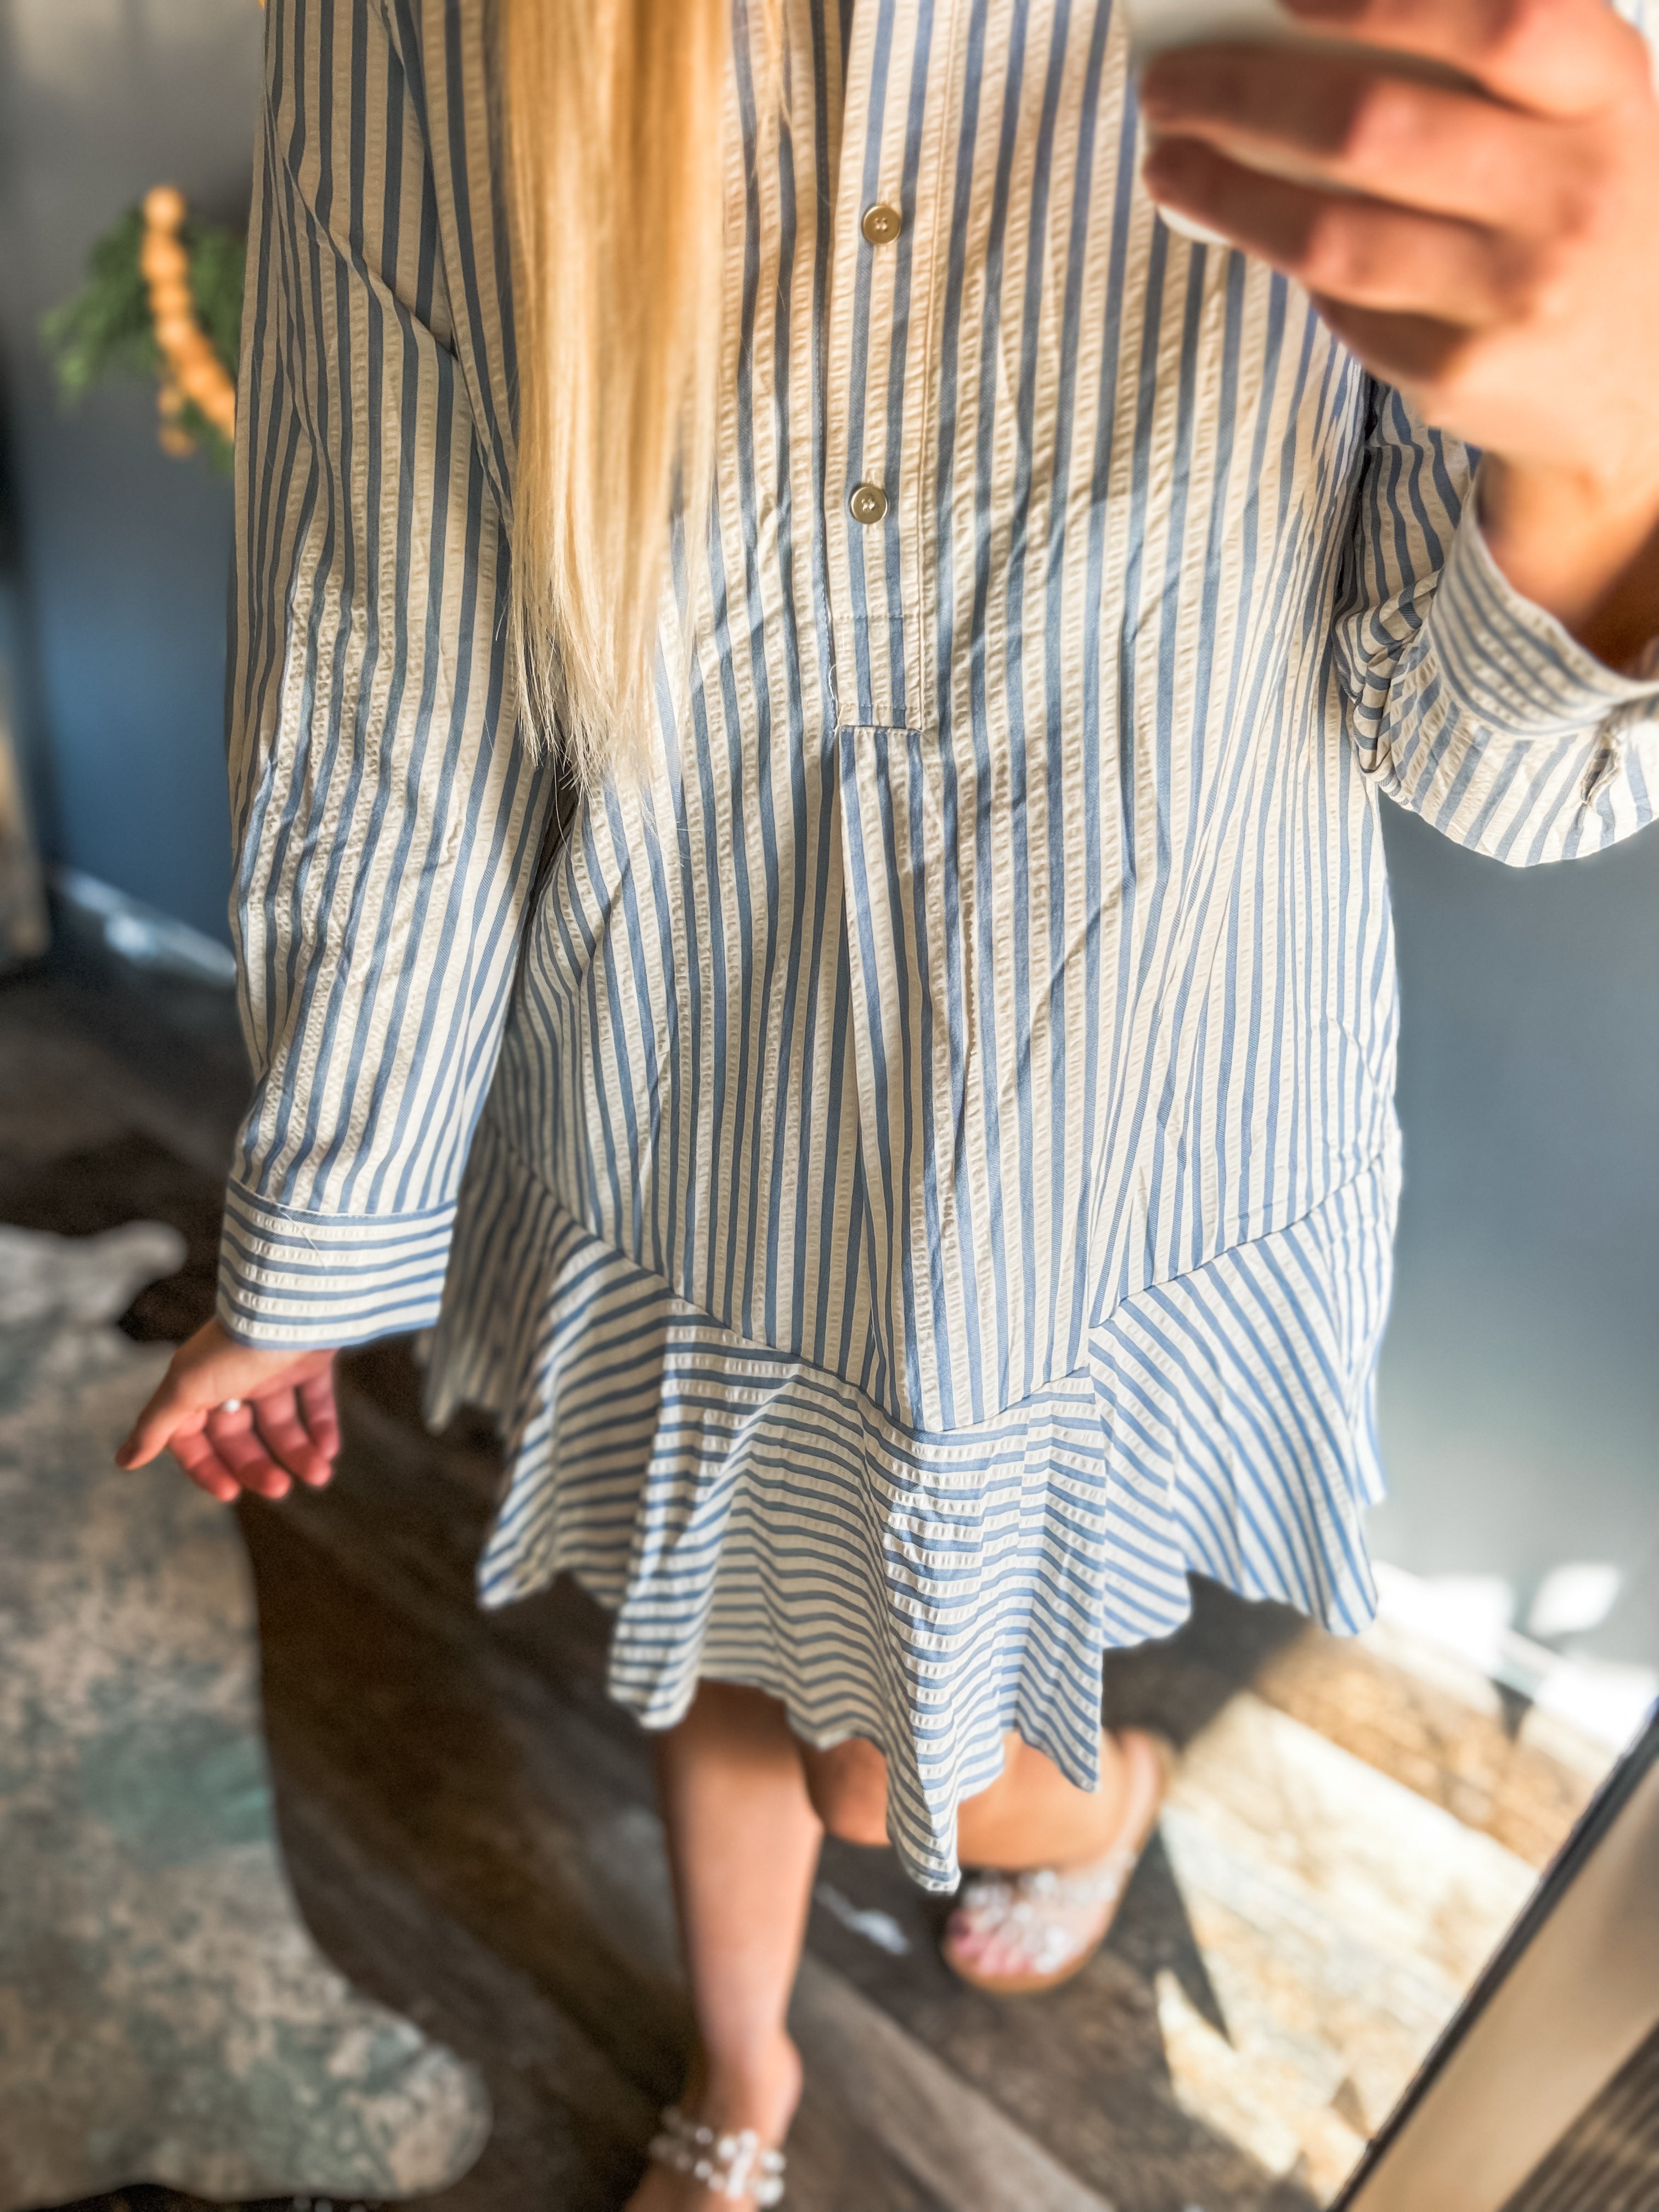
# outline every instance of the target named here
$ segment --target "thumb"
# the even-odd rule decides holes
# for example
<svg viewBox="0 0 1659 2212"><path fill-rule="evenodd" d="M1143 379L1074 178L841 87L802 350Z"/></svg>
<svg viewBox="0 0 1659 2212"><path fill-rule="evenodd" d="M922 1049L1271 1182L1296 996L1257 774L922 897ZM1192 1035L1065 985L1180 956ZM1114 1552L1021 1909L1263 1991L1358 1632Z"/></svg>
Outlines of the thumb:
<svg viewBox="0 0 1659 2212"><path fill-rule="evenodd" d="M173 1437L185 1426L200 1427L205 1419L205 1409L188 1402L192 1394L187 1393L176 1356L159 1386L140 1412L128 1437L115 1454L117 1466L131 1470L143 1467L157 1457L167 1447Z"/></svg>

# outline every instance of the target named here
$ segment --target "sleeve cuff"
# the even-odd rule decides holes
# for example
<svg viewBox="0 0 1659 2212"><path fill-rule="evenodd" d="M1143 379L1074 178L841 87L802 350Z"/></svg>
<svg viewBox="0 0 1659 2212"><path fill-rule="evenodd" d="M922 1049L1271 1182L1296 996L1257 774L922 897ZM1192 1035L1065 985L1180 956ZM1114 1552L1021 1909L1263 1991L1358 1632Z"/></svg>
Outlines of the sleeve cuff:
<svg viewBox="0 0 1659 2212"><path fill-rule="evenodd" d="M342 1346L430 1325L438 1313L455 1214L453 1202L416 1214L388 1217L334 1217L287 1209L257 1198L233 1181L228 1190L220 1261L217 1310L222 1325L239 1342L270 1346Z"/></svg>
<svg viewBox="0 0 1659 2212"><path fill-rule="evenodd" d="M1659 675L1648 669L1624 675L1608 667L1574 639L1556 617L1521 594L1498 568L1478 522L1478 497L1473 489L1466 502L1434 603L1434 629L1441 669L1457 708L1497 734L1522 739L1557 737L1592 729L1618 710L1650 700L1659 713Z"/></svg>

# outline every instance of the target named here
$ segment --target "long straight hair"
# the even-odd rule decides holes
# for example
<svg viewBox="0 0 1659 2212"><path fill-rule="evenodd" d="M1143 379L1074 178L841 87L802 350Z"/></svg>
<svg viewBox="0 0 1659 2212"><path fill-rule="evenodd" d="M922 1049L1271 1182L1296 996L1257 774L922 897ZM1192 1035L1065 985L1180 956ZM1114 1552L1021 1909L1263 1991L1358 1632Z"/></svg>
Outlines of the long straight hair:
<svg viewBox="0 0 1659 2212"><path fill-rule="evenodd" d="M732 56L732 0L499 0L497 61L514 253L519 421L511 605L521 684L532 729L555 730L578 779L590 791L611 774L643 766L654 716L651 680L676 482L683 486L688 524L697 523L713 463L720 342L723 131Z"/></svg>

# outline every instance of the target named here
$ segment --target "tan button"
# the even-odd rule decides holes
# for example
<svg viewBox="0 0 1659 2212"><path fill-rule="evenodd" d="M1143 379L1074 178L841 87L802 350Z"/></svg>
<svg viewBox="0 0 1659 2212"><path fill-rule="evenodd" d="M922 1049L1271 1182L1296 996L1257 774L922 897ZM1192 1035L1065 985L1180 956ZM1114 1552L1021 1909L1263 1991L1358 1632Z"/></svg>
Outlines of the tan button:
<svg viewBox="0 0 1659 2212"><path fill-rule="evenodd" d="M870 484L861 484L854 490L849 500L849 509L854 519L861 525L871 526L880 522L886 514L888 504L885 495L879 487Z"/></svg>
<svg viewBox="0 0 1659 2212"><path fill-rule="evenodd" d="M897 237L902 228L902 217L896 209L884 204L874 204L864 213L861 226L864 238L873 246L890 242Z"/></svg>

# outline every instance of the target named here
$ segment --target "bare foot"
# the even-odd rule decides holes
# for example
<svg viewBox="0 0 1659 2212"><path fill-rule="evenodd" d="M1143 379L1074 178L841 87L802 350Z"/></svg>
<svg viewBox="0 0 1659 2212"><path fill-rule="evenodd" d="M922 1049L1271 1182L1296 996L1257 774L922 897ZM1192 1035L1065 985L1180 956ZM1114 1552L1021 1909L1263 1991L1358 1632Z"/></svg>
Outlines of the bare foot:
<svg viewBox="0 0 1659 2212"><path fill-rule="evenodd" d="M1103 1741L1103 1824L1097 1848L1088 1857L1054 1866L975 1877L965 1885L946 1930L943 1956L957 1975L976 1986L1008 1996L1050 1990L1080 1971L1105 1938L1128 1880L1158 1820L1170 1772L1169 1753L1161 1741L1139 1730L1128 1730Z"/></svg>
<svg viewBox="0 0 1659 2212"><path fill-rule="evenodd" d="M716 2071L700 2057L695 2063L679 2107L691 2122L711 2128L718 2139L752 2130L763 2149L781 2147L799 2100L802 2084L802 2063L794 2045L786 2036L771 2053L755 2063ZM734 2198L653 2159L635 2194L629 2199L625 2212L753 2212L759 2201L752 2186ZM757 2160L754 2182L762 2180Z"/></svg>

